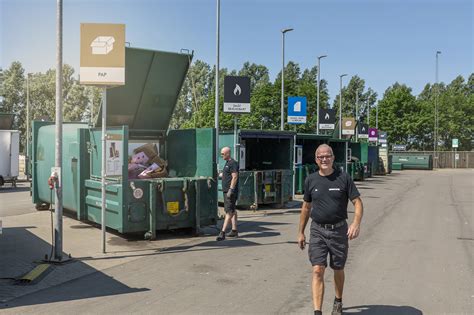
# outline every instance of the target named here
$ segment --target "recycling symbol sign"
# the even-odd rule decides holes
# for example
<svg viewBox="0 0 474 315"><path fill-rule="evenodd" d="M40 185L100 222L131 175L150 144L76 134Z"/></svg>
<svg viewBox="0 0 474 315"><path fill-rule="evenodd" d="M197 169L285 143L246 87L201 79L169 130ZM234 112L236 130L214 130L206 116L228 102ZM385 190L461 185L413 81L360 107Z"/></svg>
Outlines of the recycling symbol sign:
<svg viewBox="0 0 474 315"><path fill-rule="evenodd" d="M226 76L224 79L224 112L237 114L242 113L250 113L250 77L234 76Z"/></svg>
<svg viewBox="0 0 474 315"><path fill-rule="evenodd" d="M369 134L369 131L368 124L359 123L358 126L358 137L361 138L368 138Z"/></svg>
<svg viewBox="0 0 474 315"><path fill-rule="evenodd" d="M378 132L376 128L369 128L369 141L374 142L376 142L378 139Z"/></svg>
<svg viewBox="0 0 474 315"><path fill-rule="evenodd" d="M320 109L318 117L319 129L335 130L335 110L333 109Z"/></svg>

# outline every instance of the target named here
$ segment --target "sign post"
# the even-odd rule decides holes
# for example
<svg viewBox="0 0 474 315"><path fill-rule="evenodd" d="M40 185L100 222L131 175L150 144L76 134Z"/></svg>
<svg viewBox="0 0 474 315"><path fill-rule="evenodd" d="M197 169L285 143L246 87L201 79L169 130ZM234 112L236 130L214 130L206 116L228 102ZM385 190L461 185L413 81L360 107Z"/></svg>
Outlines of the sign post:
<svg viewBox="0 0 474 315"><path fill-rule="evenodd" d="M320 109L319 111L319 115L318 119L319 129L332 130L336 129L335 128L335 110L333 109Z"/></svg>
<svg viewBox="0 0 474 315"><path fill-rule="evenodd" d="M355 135L355 119L353 118L346 117L342 119L342 135L351 135L349 136Z"/></svg>
<svg viewBox="0 0 474 315"><path fill-rule="evenodd" d="M454 149L454 153L455 157L454 162L454 168L457 168L457 161L459 158L459 154L457 154L457 149L459 144L459 140L457 138L453 138L455 139L452 139L452 146Z"/></svg>
<svg viewBox="0 0 474 315"><path fill-rule="evenodd" d="M368 139L368 133L369 127L368 129L368 124L361 123L359 124L358 125L358 138L361 139Z"/></svg>
<svg viewBox="0 0 474 315"><path fill-rule="evenodd" d="M106 126L107 100L107 87L125 85L125 24L111 24L81 23L80 84L98 86L102 87L102 138L101 189L101 215L102 237L102 252L106 254L106 178L107 154L106 150L107 142Z"/></svg>
<svg viewBox="0 0 474 315"><path fill-rule="evenodd" d="M288 97L288 116L287 120L288 124L295 124L293 125L301 124L305 124L307 119L307 101L306 97Z"/></svg>
<svg viewBox="0 0 474 315"><path fill-rule="evenodd" d="M377 142L378 138L378 135L377 128L369 128L369 142Z"/></svg>
<svg viewBox="0 0 474 315"><path fill-rule="evenodd" d="M288 124L292 124L295 125L294 145L296 151L296 125L301 124L305 124L307 120L307 101L306 97L295 96L297 97L288 97L288 115L287 120ZM293 180L292 191L293 201L295 198L295 183L296 165L296 161L293 161Z"/></svg>
<svg viewBox="0 0 474 315"><path fill-rule="evenodd" d="M392 150L395 151L406 151L406 145L404 144L393 144L392 146Z"/></svg>
<svg viewBox="0 0 474 315"><path fill-rule="evenodd" d="M237 128L238 122L238 114L246 113L250 113L250 77L234 76L226 76L224 79L224 107L223 111L226 113L230 113L234 114L234 148L233 153L234 159L237 159L237 154L238 148L241 144L238 144Z"/></svg>

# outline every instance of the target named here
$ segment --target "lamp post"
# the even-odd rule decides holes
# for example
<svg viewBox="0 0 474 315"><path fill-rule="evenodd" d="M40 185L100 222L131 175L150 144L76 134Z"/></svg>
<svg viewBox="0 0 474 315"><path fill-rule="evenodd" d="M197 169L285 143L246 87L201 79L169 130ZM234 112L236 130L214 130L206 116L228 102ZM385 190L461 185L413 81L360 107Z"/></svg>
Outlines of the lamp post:
<svg viewBox="0 0 474 315"><path fill-rule="evenodd" d="M59 174L57 174L59 180L56 185L55 194L55 217L56 219L54 245L54 258L57 262L62 260L63 242L63 210L62 177L62 126L63 122L62 115L63 97L62 93L63 87L62 73L63 65L63 0L57 0L56 15L56 67L56 107L55 130L56 139L55 140L55 167Z"/></svg>
<svg viewBox="0 0 474 315"><path fill-rule="evenodd" d="M435 94L435 105L434 126L434 133L433 137L434 141L433 148L434 146L434 159L435 161L434 164L436 168L438 164L437 161L437 152L438 132L438 99L439 95L438 74L438 57L441 53L441 51L437 51L436 54L436 59L435 80L436 85Z"/></svg>
<svg viewBox="0 0 474 315"><path fill-rule="evenodd" d="M216 0L216 7L217 5L216 12L217 10L216 17L216 53L215 86L215 118L216 140L216 154L219 154L219 68L220 36L220 0ZM218 162L217 167L218 169Z"/></svg>
<svg viewBox="0 0 474 315"><path fill-rule="evenodd" d="M358 137L359 119L359 106L358 108L359 102L359 92L360 91L356 90L356 95L355 112L356 128L356 142L358 141Z"/></svg>
<svg viewBox="0 0 474 315"><path fill-rule="evenodd" d="M26 80L27 103L26 110L26 147L25 168L26 176L27 180L29 180L29 176L28 175L30 171L30 167L29 162L30 161L29 156L30 152L29 151L30 128L30 114L29 112L30 108L29 87L29 80L31 73L27 73Z"/></svg>
<svg viewBox="0 0 474 315"><path fill-rule="evenodd" d="M340 98L339 115L339 139L342 139L342 78L348 75L349 74L343 74L341 75L340 76Z"/></svg>
<svg viewBox="0 0 474 315"><path fill-rule="evenodd" d="M318 60L317 77L317 108L316 112L317 118L317 127L316 132L317 130L317 135L319 135L319 119L320 101L320 60L323 58L327 57L327 55L317 56Z"/></svg>
<svg viewBox="0 0 474 315"><path fill-rule="evenodd" d="M288 32L293 31L293 28L287 28L281 30L282 36L282 63L281 90L281 121L280 130L284 130L284 77L285 57L285 53L284 55L285 47L285 34Z"/></svg>
<svg viewBox="0 0 474 315"><path fill-rule="evenodd" d="M367 99L367 123L369 129L370 127L370 105L369 96Z"/></svg>

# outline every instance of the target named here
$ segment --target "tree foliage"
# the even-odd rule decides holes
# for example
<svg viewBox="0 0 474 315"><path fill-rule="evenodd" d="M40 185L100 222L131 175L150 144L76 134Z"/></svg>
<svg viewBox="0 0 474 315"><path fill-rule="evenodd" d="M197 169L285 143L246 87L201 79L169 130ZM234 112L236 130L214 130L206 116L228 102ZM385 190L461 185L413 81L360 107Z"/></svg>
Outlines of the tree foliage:
<svg viewBox="0 0 474 315"><path fill-rule="evenodd" d="M460 139L460 150L472 150L474 119L474 73L467 80L460 75L447 85L443 83L435 85L427 84L418 96L413 95L412 89L405 84L395 83L387 88L382 98L377 102L377 94L357 75L353 76L342 90L342 108L343 116L359 116L361 121L367 121L367 114L370 110L370 126L375 127L376 104L378 108L378 124L380 129L388 132L390 143L408 144L412 149L429 150L433 149L434 105L438 100L439 116L439 149L450 150L452 138ZM281 113L281 72L277 74L273 82L270 80L269 69L264 65L247 62L239 70L219 69L219 129L224 130L232 130L234 123L234 115L223 112L223 99L224 77L228 75L250 76L251 86L251 113L238 116L239 128L252 129L279 130ZM215 68L202 61L198 60L191 64L185 80L169 128L187 128L214 127L215 81ZM97 119L102 96L101 89L79 85L74 69L68 65L63 66L63 121L88 121ZM289 96L307 96L307 124L295 126L285 123L285 130L295 130L299 132L315 133L317 119L316 107L317 91L317 66L302 70L297 63L290 61L285 67L284 117L286 122L287 110L287 101ZM14 128L21 131L21 145L22 151L25 143L26 113L26 74L20 62L13 62L7 69L0 69L0 112L15 113ZM51 69L43 73L29 74L30 115L31 119L47 117L52 120L55 118L55 70ZM323 78L320 83L320 108L330 108L327 83ZM339 110L340 95L335 95L332 108ZM355 105L358 99L358 113Z"/></svg>

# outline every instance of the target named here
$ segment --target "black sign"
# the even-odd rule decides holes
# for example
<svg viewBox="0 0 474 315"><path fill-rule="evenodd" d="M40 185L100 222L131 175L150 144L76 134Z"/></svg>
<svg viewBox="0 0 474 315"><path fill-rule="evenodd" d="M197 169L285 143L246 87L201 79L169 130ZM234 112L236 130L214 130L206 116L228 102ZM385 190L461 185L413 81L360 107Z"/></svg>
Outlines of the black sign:
<svg viewBox="0 0 474 315"><path fill-rule="evenodd" d="M250 113L250 77L234 76L226 76L224 80L224 112L233 113Z"/></svg>
<svg viewBox="0 0 474 315"><path fill-rule="evenodd" d="M357 125L357 131L359 134L360 135L367 135L368 138L369 134L369 125L360 123L358 124Z"/></svg>
<svg viewBox="0 0 474 315"><path fill-rule="evenodd" d="M406 151L406 145L404 144L395 144L393 145L392 146L392 150L397 151Z"/></svg>
<svg viewBox="0 0 474 315"><path fill-rule="evenodd" d="M335 110L333 109L320 109L319 112L319 117L318 121L319 125L319 129L335 129Z"/></svg>
<svg viewBox="0 0 474 315"><path fill-rule="evenodd" d="M379 143L387 143L387 132L381 131L380 130L378 134L379 136Z"/></svg>

